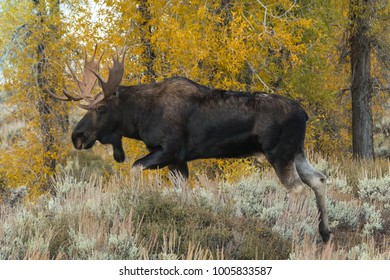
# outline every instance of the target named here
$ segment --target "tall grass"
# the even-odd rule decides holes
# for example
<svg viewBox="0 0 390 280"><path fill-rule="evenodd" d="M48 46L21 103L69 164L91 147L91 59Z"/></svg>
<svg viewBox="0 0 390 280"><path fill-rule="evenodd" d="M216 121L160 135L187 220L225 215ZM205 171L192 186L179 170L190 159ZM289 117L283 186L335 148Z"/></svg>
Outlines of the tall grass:
<svg viewBox="0 0 390 280"><path fill-rule="evenodd" d="M24 188L3 194L0 209L0 259L289 259L390 259L390 203L389 189L390 173L388 161L362 162L353 167L351 161L313 159L317 168L328 175L328 205L330 222L333 233L331 241L326 245L321 242L318 232L318 216L313 193L308 189L301 197L289 196L271 170L260 176L257 172L230 183L220 179L210 179L202 173L195 174L191 184L177 177L172 177L173 184L157 173L142 173L134 169L128 174L118 174L104 165L97 173L91 172L98 169L97 164L90 170L73 157L70 163L64 166L53 181L53 193L42 196L34 202L22 198L26 192Z"/></svg>

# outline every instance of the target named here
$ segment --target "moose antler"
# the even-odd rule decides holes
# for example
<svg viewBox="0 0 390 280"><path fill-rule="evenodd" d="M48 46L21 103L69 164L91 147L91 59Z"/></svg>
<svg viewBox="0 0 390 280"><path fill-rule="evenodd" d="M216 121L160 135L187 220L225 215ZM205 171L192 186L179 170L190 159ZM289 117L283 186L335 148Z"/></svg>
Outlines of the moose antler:
<svg viewBox="0 0 390 280"><path fill-rule="evenodd" d="M102 89L105 98L107 98L113 94L119 85L123 77L124 71L124 60L127 49L125 48L122 55L122 59L123 60L119 61L119 55L117 51L113 58L113 67L109 69L108 81L106 82L95 69L91 68L88 69L96 76L96 78L99 80L99 84Z"/></svg>
<svg viewBox="0 0 390 280"><path fill-rule="evenodd" d="M80 93L80 97L87 100L93 100L93 98L90 94L92 90L96 84L96 80L97 80L93 73L91 72L92 70L96 72L100 71L99 70L99 65L104 52L103 52L100 57L96 62L95 59L97 49L97 45L95 45L95 49L92 58L88 61L86 50L84 52L84 68L83 79L82 81L78 80L78 79L74 72L68 63L66 63L68 68L69 69L74 80L75 80Z"/></svg>
<svg viewBox="0 0 390 280"><path fill-rule="evenodd" d="M65 97L60 97L49 91L49 94L55 98L64 101L78 101L85 100L88 104L75 103L78 106L87 110L92 109L98 102L111 96L115 91L119 85L123 77L124 71L124 60L126 52L126 48L124 49L121 61L119 61L119 56L118 51L113 57L113 67L109 69L109 73L107 82L100 76L99 71L100 62L104 52L101 55L97 61L95 58L97 50L97 44L96 46L92 58L88 61L86 50L84 56L84 66L83 79L79 80L74 72L68 63L66 63L74 81L76 82L79 92L75 97L66 90L63 91ZM102 89L103 93L92 97L91 93L96 84L97 79L99 81L99 85Z"/></svg>

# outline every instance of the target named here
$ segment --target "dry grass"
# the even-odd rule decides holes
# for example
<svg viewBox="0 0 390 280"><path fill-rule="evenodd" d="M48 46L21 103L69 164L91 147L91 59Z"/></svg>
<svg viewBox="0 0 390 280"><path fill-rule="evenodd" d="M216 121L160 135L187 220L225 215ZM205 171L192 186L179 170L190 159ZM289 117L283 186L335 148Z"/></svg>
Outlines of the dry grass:
<svg viewBox="0 0 390 280"><path fill-rule="evenodd" d="M77 180L69 174L59 175L54 183L55 195L42 196L38 201L15 204L5 204L1 206L0 231L0 259L224 259L254 259L259 256L269 259L288 258L290 243L267 228L259 220L248 217L235 217L229 205L220 205L218 210L211 209L218 197L211 201L206 200L203 193L188 188L187 184L173 188L156 176L143 177L138 174L124 178L114 175L109 181L93 176L87 180Z"/></svg>
<svg viewBox="0 0 390 280"><path fill-rule="evenodd" d="M157 173L142 173L136 170L128 174L100 172L96 174L72 158L72 164L65 166L53 182L55 195L46 195L33 202L21 199L25 190L16 190L3 196L3 202L0 208L0 259L288 259L390 259L390 200L389 191L390 169L388 161L362 162L357 163L346 160L327 160L311 156L317 168L326 173L329 179L328 190L329 197L328 206L333 235L329 244L322 244L317 229L318 217L313 194L309 189L303 197L290 197L277 180L273 172L268 170L261 176L255 173L232 183L219 179L210 179L201 172L195 173L191 185L179 178L172 177L173 185Z"/></svg>

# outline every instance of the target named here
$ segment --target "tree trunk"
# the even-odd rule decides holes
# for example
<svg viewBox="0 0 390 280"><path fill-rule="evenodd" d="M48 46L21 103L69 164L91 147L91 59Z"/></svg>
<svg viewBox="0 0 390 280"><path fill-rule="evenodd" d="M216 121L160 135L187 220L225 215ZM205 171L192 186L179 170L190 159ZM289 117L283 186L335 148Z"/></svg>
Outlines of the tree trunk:
<svg viewBox="0 0 390 280"><path fill-rule="evenodd" d="M148 0L141 0L138 9L142 17L141 28L141 41L144 46L144 56L146 69L144 74L151 79L150 81L154 82L156 78L156 74L154 70L154 61L156 57L151 44L150 38L152 34L152 27L150 24L151 15L148 6Z"/></svg>
<svg viewBox="0 0 390 280"><path fill-rule="evenodd" d="M371 96L372 89L371 84L370 70L371 66L370 61L370 39L368 34L369 30L371 9L369 4L371 0L350 0L350 30L351 34L350 41L351 82L352 106L352 132L353 156L356 158L368 158L370 159L374 157L373 140L373 128Z"/></svg>
<svg viewBox="0 0 390 280"><path fill-rule="evenodd" d="M49 38L56 39L56 34L46 34L42 31L42 36L37 44L36 50L37 62L35 69L36 83L39 89L39 93L37 105L39 116L39 122L41 138L41 142L43 149L43 166L45 170L44 173L46 177L43 183L42 190L49 190L50 182L49 174L53 174L56 167L56 156L58 149L56 146L56 140L51 128L56 125L60 125L52 122L52 116L55 112L53 100L48 93L49 83L48 78L50 75L48 72L48 60L46 56L45 44L45 38ZM40 0L34 0L37 12L38 21L41 25L37 28L44 30L43 26L44 24L45 11L43 9L44 5L40 5ZM57 5L54 12L59 12L59 1ZM56 29L50 31L55 33Z"/></svg>
<svg viewBox="0 0 390 280"><path fill-rule="evenodd" d="M54 147L55 145L55 140L50 128L51 126L49 121L50 117L49 115L54 111L50 103L49 96L47 92L48 83L47 82L44 71L45 71L47 61L45 57L45 48L43 44L38 44L37 49L38 62L36 68L37 84L40 90L40 95L38 101L38 110L40 118L40 128L41 132L43 149L44 153L43 157L44 163L44 167L49 169L50 171L54 171L56 166L56 162L55 158L50 155L57 152Z"/></svg>

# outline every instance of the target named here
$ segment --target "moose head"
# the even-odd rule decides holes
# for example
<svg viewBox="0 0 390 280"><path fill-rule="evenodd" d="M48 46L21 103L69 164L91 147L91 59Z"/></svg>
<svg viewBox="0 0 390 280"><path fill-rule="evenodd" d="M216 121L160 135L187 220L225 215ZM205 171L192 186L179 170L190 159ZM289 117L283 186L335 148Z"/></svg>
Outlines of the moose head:
<svg viewBox="0 0 390 280"><path fill-rule="evenodd" d="M121 136L119 129L121 118L121 111L118 107L118 97L117 90L124 73L124 61L126 50L124 48L121 60L118 51L113 57L113 65L111 69L109 66L108 81L104 80L99 73L100 63L103 53L97 60L96 57L97 46L95 46L94 54L89 61L85 50L83 78L80 81L68 63L67 66L77 86L79 93L70 94L67 90L63 91L65 96L61 97L49 92L54 98L64 101L75 101L77 106L87 110L85 116L78 122L73 131L72 136L72 140L73 144L76 149L89 149L98 141L104 144L112 144L114 152L114 159L118 162L123 162L125 159L125 154L122 145ZM102 90L94 97L91 93L97 83ZM85 103L77 103L83 101Z"/></svg>

